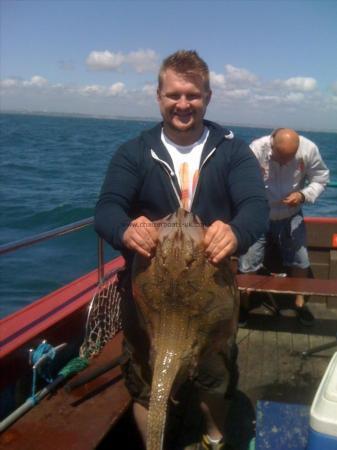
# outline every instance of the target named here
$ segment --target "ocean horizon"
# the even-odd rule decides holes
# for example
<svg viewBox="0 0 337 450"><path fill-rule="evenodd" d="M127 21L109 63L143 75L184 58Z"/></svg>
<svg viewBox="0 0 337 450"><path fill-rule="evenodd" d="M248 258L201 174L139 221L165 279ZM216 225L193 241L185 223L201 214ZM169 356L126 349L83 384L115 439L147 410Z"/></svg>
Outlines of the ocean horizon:
<svg viewBox="0 0 337 450"><path fill-rule="evenodd" d="M86 118L90 118L100 120L120 120L148 122L152 122L155 123L161 121L161 117L159 114L155 117L139 116L109 115L103 114L94 114L74 112L51 111L29 110L0 110L0 114L17 115L27 115L53 117L65 117ZM262 124L244 123L228 122L224 122L211 118L211 120L225 127L231 126L236 127L266 129L272 130L278 128L280 125ZM304 132L337 133L337 126L336 129L324 128L326 129L308 127L310 128L295 128L299 132Z"/></svg>
<svg viewBox="0 0 337 450"><path fill-rule="evenodd" d="M1 230L0 245L23 239L92 216L104 175L111 157L117 147L127 140L137 136L141 131L152 126L160 119L94 117L74 114L11 112L1 112L0 117L0 147L2 191L0 196L1 216ZM97 240L94 230L90 227L81 231L45 242L1 257L2 282L0 290L1 302L0 317L6 316L97 267ZM298 130L317 144L326 163L330 169L332 182L337 182L337 132ZM304 211L306 216L337 217L337 190L329 186L314 205L305 206ZM258 137L270 133L273 128L224 124L248 143ZM118 254L106 245L106 259Z"/></svg>

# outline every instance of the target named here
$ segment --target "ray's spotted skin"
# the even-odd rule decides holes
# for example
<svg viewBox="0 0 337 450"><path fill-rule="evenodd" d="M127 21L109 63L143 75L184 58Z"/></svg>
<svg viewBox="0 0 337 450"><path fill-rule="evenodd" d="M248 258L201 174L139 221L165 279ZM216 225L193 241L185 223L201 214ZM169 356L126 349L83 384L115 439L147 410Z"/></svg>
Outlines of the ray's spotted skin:
<svg viewBox="0 0 337 450"><path fill-rule="evenodd" d="M227 260L216 266L212 265L205 256L203 243L205 228L196 216L180 208L177 212L154 224L158 229L159 238L155 256L150 260L139 255L134 258L132 280L133 295L149 336L151 344L150 364L153 372L147 430L147 450L157 450L162 448L163 444L168 400L173 391L188 377L192 377L197 373L198 364L207 353L227 348L227 340L233 337L236 331L239 300L235 279Z"/></svg>

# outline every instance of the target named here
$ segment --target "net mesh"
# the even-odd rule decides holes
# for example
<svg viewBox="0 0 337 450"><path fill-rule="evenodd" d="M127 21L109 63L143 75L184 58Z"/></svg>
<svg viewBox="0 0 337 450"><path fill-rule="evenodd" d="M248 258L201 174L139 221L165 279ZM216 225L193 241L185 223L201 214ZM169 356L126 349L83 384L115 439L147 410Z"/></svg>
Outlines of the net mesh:
<svg viewBox="0 0 337 450"><path fill-rule="evenodd" d="M120 304L121 296L118 287L116 276L110 277L107 275L104 281L98 285L96 293L94 295L89 308L86 326L85 337L79 353L80 357L89 359L97 355L108 341L121 329Z"/></svg>

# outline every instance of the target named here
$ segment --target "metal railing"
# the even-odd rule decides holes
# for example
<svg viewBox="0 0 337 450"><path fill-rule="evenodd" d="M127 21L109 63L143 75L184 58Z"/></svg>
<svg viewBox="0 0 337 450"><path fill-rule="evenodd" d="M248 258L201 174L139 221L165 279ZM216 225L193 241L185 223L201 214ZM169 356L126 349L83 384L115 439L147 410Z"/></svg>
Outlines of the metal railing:
<svg viewBox="0 0 337 450"><path fill-rule="evenodd" d="M92 226L94 222L94 217L90 217L85 219L60 227L20 240L5 244L0 245L0 256L6 254L11 253L20 249L26 248L32 246L41 242L45 241L68 234L79 231L89 226ZM104 242L102 238L98 237L98 281L102 283L104 276Z"/></svg>
<svg viewBox="0 0 337 450"><path fill-rule="evenodd" d="M38 243L78 231L94 224L94 220L93 216L88 218L80 220L64 226L26 238L6 244L0 245L0 256L9 253L34 245ZM104 277L104 242L102 238L98 237L98 278L99 282L102 282ZM333 181L328 183L327 187L337 188L337 182Z"/></svg>

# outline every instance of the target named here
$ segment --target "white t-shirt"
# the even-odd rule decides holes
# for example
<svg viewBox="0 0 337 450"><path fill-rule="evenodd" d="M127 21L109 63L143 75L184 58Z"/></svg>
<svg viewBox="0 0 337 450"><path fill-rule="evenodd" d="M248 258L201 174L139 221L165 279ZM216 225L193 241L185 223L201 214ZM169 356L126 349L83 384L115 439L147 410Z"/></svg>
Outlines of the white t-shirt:
<svg viewBox="0 0 337 450"><path fill-rule="evenodd" d="M167 137L162 128L161 139L171 157L174 165L174 169L181 189L181 199L183 208L190 210L191 205L198 179L200 162L202 151L209 134L209 129L205 127L202 135L199 140L192 144L187 146L181 146L176 144Z"/></svg>

